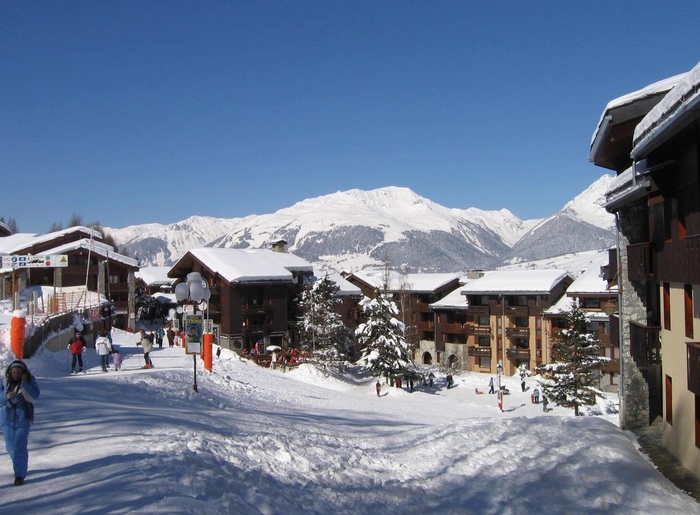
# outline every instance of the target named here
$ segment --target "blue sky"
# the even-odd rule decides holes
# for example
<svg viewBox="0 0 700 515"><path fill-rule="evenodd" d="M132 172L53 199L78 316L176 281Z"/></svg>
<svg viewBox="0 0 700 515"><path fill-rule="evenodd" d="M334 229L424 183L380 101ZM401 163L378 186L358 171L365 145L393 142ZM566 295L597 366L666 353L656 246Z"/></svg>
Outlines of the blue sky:
<svg viewBox="0 0 700 515"><path fill-rule="evenodd" d="M1 75L0 84L0 166L4 184L0 216L16 220L22 232L45 233L53 222L67 223L72 214L116 228L149 222L172 223L196 214L226 218L274 212L304 199L355 188L366 190L401 185L444 206L457 208L508 209L523 219L547 217L606 172L587 161L591 136L607 101L691 68L700 60L700 2L604 1L409 1L124 1L4 2L0 6Z"/></svg>

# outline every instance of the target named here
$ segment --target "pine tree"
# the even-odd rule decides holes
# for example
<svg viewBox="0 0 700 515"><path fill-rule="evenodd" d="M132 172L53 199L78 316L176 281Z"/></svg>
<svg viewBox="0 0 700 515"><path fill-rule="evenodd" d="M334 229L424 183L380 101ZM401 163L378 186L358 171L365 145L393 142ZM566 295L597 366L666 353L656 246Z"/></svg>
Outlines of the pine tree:
<svg viewBox="0 0 700 515"><path fill-rule="evenodd" d="M337 360L345 350L347 333L340 314L335 309L340 300L336 297L340 287L326 275L324 277L313 282L310 287L303 291L300 303L301 316L299 320L299 327L302 340L302 348L311 352L319 359L325 362Z"/></svg>
<svg viewBox="0 0 700 515"><path fill-rule="evenodd" d="M600 355L601 346L596 332L589 330L585 311L581 310L578 302L574 301L572 308L566 315L565 322L566 328L561 331L561 335L552 344L552 363L539 366L536 370L542 375L540 381L544 395L561 406L573 407L577 417L580 413L579 407L586 405L595 405L596 396L603 394L594 386L597 382L596 371L610 359Z"/></svg>
<svg viewBox="0 0 700 515"><path fill-rule="evenodd" d="M398 314L398 308L385 292L379 291L376 298L366 303L363 307L363 311L368 320L359 326L356 331L358 342L363 349L361 361L368 370L376 376L382 375L386 378L405 374L412 362L410 356L409 346L404 336L404 325L396 318Z"/></svg>

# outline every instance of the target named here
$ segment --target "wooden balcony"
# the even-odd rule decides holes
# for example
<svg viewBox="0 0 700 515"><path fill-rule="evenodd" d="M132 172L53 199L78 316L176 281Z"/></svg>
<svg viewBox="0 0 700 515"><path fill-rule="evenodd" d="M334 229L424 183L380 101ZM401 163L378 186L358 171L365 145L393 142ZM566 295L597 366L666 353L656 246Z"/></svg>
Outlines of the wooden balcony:
<svg viewBox="0 0 700 515"><path fill-rule="evenodd" d="M245 315L264 314L268 312L270 305L266 304L244 304L241 308L241 312Z"/></svg>
<svg viewBox="0 0 700 515"><path fill-rule="evenodd" d="M492 352L491 347L469 346L468 349L468 355L478 357L492 357Z"/></svg>
<svg viewBox="0 0 700 515"><path fill-rule="evenodd" d="M660 327L652 326L645 326L634 322L630 322L630 351L633 359L639 368L646 368L651 365L660 365L661 361L659 335Z"/></svg>
<svg viewBox="0 0 700 515"><path fill-rule="evenodd" d="M491 335L491 327L489 326L480 326L476 325L478 326L470 326L470 333L474 335L480 336L484 336Z"/></svg>
<svg viewBox="0 0 700 515"><path fill-rule="evenodd" d="M418 307L418 311L421 312L426 313L430 313L431 311L429 306L431 305L428 303L419 302L417 305Z"/></svg>
<svg viewBox="0 0 700 515"><path fill-rule="evenodd" d="M467 314L471 316L485 316L489 315L489 306L475 306L469 305L467 308Z"/></svg>
<svg viewBox="0 0 700 515"><path fill-rule="evenodd" d="M514 348L512 347L507 349L507 359L513 359L530 360L530 350L528 349Z"/></svg>
<svg viewBox="0 0 700 515"><path fill-rule="evenodd" d="M435 326L434 322L419 322L418 325L418 329L421 331L426 331L430 332L435 330Z"/></svg>
<svg viewBox="0 0 700 515"><path fill-rule="evenodd" d="M505 306L505 316L510 317L525 317L529 316L528 306Z"/></svg>
<svg viewBox="0 0 700 515"><path fill-rule="evenodd" d="M630 280L648 280L653 274L653 256L651 243L645 242L646 243L635 244L627 246L628 268L628 275Z"/></svg>
<svg viewBox="0 0 700 515"><path fill-rule="evenodd" d="M442 330L444 333L455 334L470 334L470 328L469 324L444 323L446 324L442 324Z"/></svg>
<svg viewBox="0 0 700 515"><path fill-rule="evenodd" d="M700 395L700 343L696 342L687 343L687 374L688 390L696 395Z"/></svg>
<svg viewBox="0 0 700 515"><path fill-rule="evenodd" d="M529 338L530 334L530 329L526 327L506 327L506 337L514 337Z"/></svg>

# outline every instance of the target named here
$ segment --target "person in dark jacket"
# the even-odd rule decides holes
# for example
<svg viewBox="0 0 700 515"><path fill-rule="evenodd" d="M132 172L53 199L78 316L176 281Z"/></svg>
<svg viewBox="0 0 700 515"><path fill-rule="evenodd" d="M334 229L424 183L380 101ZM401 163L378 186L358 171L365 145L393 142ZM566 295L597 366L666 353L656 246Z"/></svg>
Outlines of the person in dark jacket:
<svg viewBox="0 0 700 515"><path fill-rule="evenodd" d="M74 336L69 342L68 346L70 350L72 355L71 368L71 374L77 373L83 371L83 363L82 354L84 349L87 345L85 340L80 331L76 331ZM76 362L80 368L76 371Z"/></svg>
<svg viewBox="0 0 700 515"><path fill-rule="evenodd" d="M2 426L6 449L12 461L15 476L14 485L19 486L23 484L28 470L28 438L33 417L33 403L40 393L38 383L27 368L26 364L19 360L15 360L7 367L2 382L2 400L0 400L0 422Z"/></svg>

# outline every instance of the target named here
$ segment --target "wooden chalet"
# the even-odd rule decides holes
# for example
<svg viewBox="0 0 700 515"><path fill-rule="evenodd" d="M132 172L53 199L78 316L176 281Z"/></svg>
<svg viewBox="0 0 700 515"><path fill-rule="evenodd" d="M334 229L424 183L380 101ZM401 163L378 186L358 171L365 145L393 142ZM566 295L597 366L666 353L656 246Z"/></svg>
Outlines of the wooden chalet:
<svg viewBox="0 0 700 515"><path fill-rule="evenodd" d="M235 249L207 248L190 250L168 271L168 277L176 279L176 283L186 280L187 273L199 272L211 289L211 297L208 304L208 315L216 326L218 344L237 351L250 350L256 346L263 349L270 345L278 345L284 348L297 343L298 299L306 282L313 278L313 266L301 258L281 251L278 244L277 250L257 249Z"/></svg>
<svg viewBox="0 0 700 515"><path fill-rule="evenodd" d="M543 312L544 320L544 349L551 349L552 343L565 327L565 321L566 313L570 311L574 301L578 302L581 310L585 312L589 322L589 329L596 332L601 346L601 355L611 360L600 369L600 389L606 391L617 391L619 383L620 363L618 327L616 314L618 310L618 289L616 284L610 284L601 270L607 267L609 259L608 254L604 254L602 258L593 262L567 289L566 294L551 307Z"/></svg>
<svg viewBox="0 0 700 515"><path fill-rule="evenodd" d="M67 255L68 266L51 268L21 268L0 270L0 297L7 298L29 286L52 286L56 288L85 287L89 291L98 292L113 303L114 326L125 328L133 321L135 273L138 269L138 261L115 252L114 248L102 242L102 234L87 227L77 226L62 230L41 235L20 233L0 238L0 251L12 255L29 255L33 256L56 255ZM60 303L53 310L60 308Z"/></svg>
<svg viewBox="0 0 700 515"><path fill-rule="evenodd" d="M443 298L459 285L459 275L446 273L403 274L393 271L363 271L344 275L345 279L359 288L366 297L375 298L378 291L385 289L389 293L399 309L399 317L406 327L406 337L414 352L426 342L435 342L435 324L434 315L430 308L430 304Z"/></svg>

